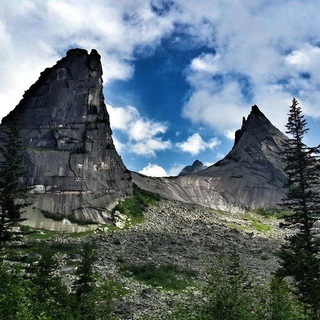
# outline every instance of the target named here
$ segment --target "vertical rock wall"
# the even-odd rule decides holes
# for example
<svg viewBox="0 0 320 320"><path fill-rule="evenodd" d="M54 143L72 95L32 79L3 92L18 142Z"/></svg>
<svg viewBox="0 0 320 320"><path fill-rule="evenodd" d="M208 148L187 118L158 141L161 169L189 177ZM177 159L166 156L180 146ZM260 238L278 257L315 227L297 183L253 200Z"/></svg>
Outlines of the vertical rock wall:
<svg viewBox="0 0 320 320"><path fill-rule="evenodd" d="M48 216L65 217L76 220L87 220L103 222L105 209L113 204L119 199L132 194L132 185L130 172L125 167L113 144L112 133L102 91L102 68L99 55L96 50L92 50L90 54L85 50L79 49L72 49L67 52L67 56L62 59L54 66L45 70L35 84L31 86L15 109L1 121L3 126L18 117L21 127L21 132L26 152L26 164L29 171L27 184L34 187L33 205L28 209L28 216L35 210L43 213Z"/></svg>

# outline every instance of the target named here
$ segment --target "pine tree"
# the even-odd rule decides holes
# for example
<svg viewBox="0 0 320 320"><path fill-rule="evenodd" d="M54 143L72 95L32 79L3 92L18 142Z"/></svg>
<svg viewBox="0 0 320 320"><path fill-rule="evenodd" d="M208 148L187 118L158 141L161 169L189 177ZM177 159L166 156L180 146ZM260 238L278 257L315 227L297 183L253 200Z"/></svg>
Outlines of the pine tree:
<svg viewBox="0 0 320 320"><path fill-rule="evenodd" d="M287 239L287 243L283 245L279 253L280 263L280 267L277 273L279 277L292 277L297 290L297 294L299 298L304 304L306 314L310 315L311 319L320 319L320 266L319 249L315 235L316 235L315 224L320 219L320 196L319 192L320 180L320 169L318 156L320 147L310 148L304 144L303 139L308 130L306 127L307 123L298 104L297 100L293 98L292 104L288 116L287 131L292 137L289 141L288 147L284 152L284 158L286 162L287 185L288 191L286 198L283 201L283 205L293 213L285 217L287 226L291 227L296 232Z"/></svg>
<svg viewBox="0 0 320 320"><path fill-rule="evenodd" d="M25 207L29 205L26 201L29 189L23 182L23 180L27 172L23 164L24 160L22 150L23 150L17 122L14 121L4 128L3 131L4 136L2 144L0 147L0 210L0 244L12 238L14 233L12 228L24 220L22 216Z"/></svg>
<svg viewBox="0 0 320 320"><path fill-rule="evenodd" d="M97 313L97 304L96 306L97 298L95 295L95 284L96 280L94 275L93 266L96 259L96 255L95 246L90 243L85 243L83 246L80 254L82 259L81 262L76 271L77 280L74 283L75 297L76 303L75 312L77 313L76 318L80 320L92 320L96 319Z"/></svg>

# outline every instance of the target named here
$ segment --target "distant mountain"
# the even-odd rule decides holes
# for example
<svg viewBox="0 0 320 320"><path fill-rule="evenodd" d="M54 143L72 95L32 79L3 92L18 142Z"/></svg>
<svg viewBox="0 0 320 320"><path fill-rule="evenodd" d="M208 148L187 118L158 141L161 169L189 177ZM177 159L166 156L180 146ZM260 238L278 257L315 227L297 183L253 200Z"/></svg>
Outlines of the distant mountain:
<svg viewBox="0 0 320 320"><path fill-rule="evenodd" d="M207 166L204 166L202 162L198 160L195 160L192 165L187 166L182 169L178 176L183 176L193 174L198 172L207 168Z"/></svg>
<svg viewBox="0 0 320 320"><path fill-rule="evenodd" d="M285 194L283 185L286 179L284 171L284 163L280 155L287 143L288 138L269 121L257 106L253 106L251 112L247 118L243 118L242 127L235 134L235 145L226 157L208 168L191 175L174 178L149 179L133 173L133 180L141 187L160 194L165 197L191 203L196 203L213 208L227 211L238 212L262 207L267 208L273 208L278 206Z"/></svg>

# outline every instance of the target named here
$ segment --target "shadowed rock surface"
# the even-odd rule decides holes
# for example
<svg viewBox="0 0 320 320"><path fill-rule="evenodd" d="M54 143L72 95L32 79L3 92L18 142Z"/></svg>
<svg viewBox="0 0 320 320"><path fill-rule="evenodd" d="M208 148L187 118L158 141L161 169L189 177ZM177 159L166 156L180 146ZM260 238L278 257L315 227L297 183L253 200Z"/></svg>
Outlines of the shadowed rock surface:
<svg viewBox="0 0 320 320"><path fill-rule="evenodd" d="M204 170L192 175L173 178L149 178L133 173L133 180L140 187L157 193L169 199L178 200L189 203L195 203L216 209L232 212L241 212L262 207L267 208L277 207L284 195L283 183L285 182L286 177L283 171L284 164L279 153L283 150L288 138L276 128L272 124L257 107L253 105L252 110L247 119L244 118L241 129L236 131L234 147L225 158Z"/></svg>
<svg viewBox="0 0 320 320"><path fill-rule="evenodd" d="M27 184L34 187L33 205L29 209L27 216L32 216L32 212L36 211L51 217L67 217L75 220L104 222L105 209L119 199L132 194L132 185L130 173L124 165L113 144L112 133L102 91L102 68L99 55L96 50L92 50L90 54L85 50L79 49L72 49L67 52L67 56L62 59L54 66L45 70L35 84L31 86L15 109L6 117L2 121L2 126L8 124L16 118L20 121L23 144L26 149L26 164L29 171L27 179Z"/></svg>
<svg viewBox="0 0 320 320"><path fill-rule="evenodd" d="M206 168L208 167L204 166L202 162L198 160L195 160L191 166L190 165L183 168L179 174L178 176L183 176L192 174L197 173L197 172L205 169Z"/></svg>

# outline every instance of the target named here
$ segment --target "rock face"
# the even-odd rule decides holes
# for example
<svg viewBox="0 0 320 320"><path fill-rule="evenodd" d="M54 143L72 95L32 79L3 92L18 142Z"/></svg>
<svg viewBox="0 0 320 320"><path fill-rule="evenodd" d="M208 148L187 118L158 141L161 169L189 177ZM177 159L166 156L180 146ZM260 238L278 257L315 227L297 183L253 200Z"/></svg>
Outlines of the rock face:
<svg viewBox="0 0 320 320"><path fill-rule="evenodd" d="M15 109L6 117L2 121L2 126L18 118L21 125L21 132L26 153L26 164L29 171L27 179L27 184L34 187L33 205L29 209L28 215L35 210L49 216L73 218L75 220L90 220L104 223L104 211L118 199L132 194L132 185L130 172L125 167L113 144L112 133L102 91L102 68L99 54L93 49L89 55L86 50L78 49L72 49L67 52L67 56L62 59L54 66L45 70L35 84L31 86Z"/></svg>
<svg viewBox="0 0 320 320"><path fill-rule="evenodd" d="M202 162L198 160L195 160L191 166L189 165L182 169L178 176L183 176L193 174L205 169L206 168L208 167L204 166Z"/></svg>
<svg viewBox="0 0 320 320"><path fill-rule="evenodd" d="M208 176L217 179L215 186L220 192L231 195L240 201L245 207L250 209L261 207L274 207L281 202L281 198L285 196L283 186L286 179L284 171L285 166L280 154L287 143L287 137L271 124L257 106L253 106L252 110L247 119L243 118L243 123L241 129L235 132L235 143L233 148L225 158L202 172L198 174L202 176Z"/></svg>
<svg viewBox="0 0 320 320"><path fill-rule="evenodd" d="M235 143L233 148L226 157L212 166L195 174L174 178L151 179L133 173L133 180L141 187L160 194L165 197L190 203L195 203L216 209L233 212L241 212L262 207L267 208L273 208L278 206L285 194L283 186L286 177L283 171L284 164L279 153L283 150L287 142L287 137L271 124L257 106L253 106L252 110L247 119L243 119L242 128L235 133Z"/></svg>

